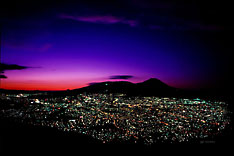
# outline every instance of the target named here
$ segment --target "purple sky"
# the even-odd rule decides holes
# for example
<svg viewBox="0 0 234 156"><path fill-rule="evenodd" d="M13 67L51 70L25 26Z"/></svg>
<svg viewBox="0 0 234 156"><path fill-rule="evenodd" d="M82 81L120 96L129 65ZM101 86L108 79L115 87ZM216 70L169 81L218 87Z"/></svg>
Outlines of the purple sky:
<svg viewBox="0 0 234 156"><path fill-rule="evenodd" d="M129 75L128 79L124 79L135 83L144 81L153 77L157 78L171 86L179 88L200 88L219 87L228 76L230 57L230 51L229 44L221 39L226 32L225 25L208 21L206 24L202 19L192 18L186 19L184 15L173 16L167 13L164 15L151 12L156 10L145 3L138 1L133 2L129 1L132 5L122 11L118 11L118 7L111 10L107 6L113 4L103 5L103 10L99 9L93 5L82 3L86 7L79 6L81 11L76 11L75 5L70 5L51 7L42 11L38 10L34 13L31 9L18 16L7 16L2 18L2 33L1 62L7 64L14 64L27 67L27 69L19 70L4 70L4 74L7 78L1 79L1 87L6 89L53 90L73 89L83 87L93 82L110 81L118 81L122 79L109 79L115 75ZM178 10L179 7L173 3L168 3L158 2L155 9L160 9L166 11L173 8ZM192 15L198 18L197 14L189 12ZM137 12L135 8L142 10ZM31 16L27 13L33 12Z"/></svg>

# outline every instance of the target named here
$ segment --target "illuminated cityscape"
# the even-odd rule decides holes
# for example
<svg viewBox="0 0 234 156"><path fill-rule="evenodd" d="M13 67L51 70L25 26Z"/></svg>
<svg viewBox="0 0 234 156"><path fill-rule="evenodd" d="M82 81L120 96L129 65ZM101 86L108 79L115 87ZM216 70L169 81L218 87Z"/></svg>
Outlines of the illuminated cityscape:
<svg viewBox="0 0 234 156"><path fill-rule="evenodd" d="M32 150L31 156L40 151L49 155L46 151L58 152L65 151L67 156L70 150L76 153L89 155L89 151L104 153L113 154L118 151L125 155L125 148L133 147L131 152L142 149L152 149L154 155L171 151L173 156L175 151L192 155L198 148L185 152L187 145L193 148L197 146L202 147L212 146L211 152L220 149L213 146L228 145L233 144L233 118L234 112L233 105L233 46L232 34L233 28L233 6L231 1L176 0L75 0L37 1L19 0L14 2L6 1L0 5L0 156L4 150L9 156L11 152L23 152ZM107 152L112 146L114 151ZM177 147L174 151L171 146Z"/></svg>
<svg viewBox="0 0 234 156"><path fill-rule="evenodd" d="M231 123L230 113L225 102L217 101L211 101L203 100L198 98L192 99L165 97L129 97L123 94L88 94L84 93L76 96L72 96L36 99L32 98L26 94L8 95L1 96L1 100L7 103L12 102L11 107L6 108L1 110L1 117L9 118L13 118L18 122L39 126L52 127L62 131L70 132L71 131L90 136L96 139L100 140L104 143L119 142L125 141L135 144L142 142L146 145L158 143L175 143L198 142L205 138L213 139L224 132L225 128ZM17 103L25 103L22 107L15 109Z"/></svg>

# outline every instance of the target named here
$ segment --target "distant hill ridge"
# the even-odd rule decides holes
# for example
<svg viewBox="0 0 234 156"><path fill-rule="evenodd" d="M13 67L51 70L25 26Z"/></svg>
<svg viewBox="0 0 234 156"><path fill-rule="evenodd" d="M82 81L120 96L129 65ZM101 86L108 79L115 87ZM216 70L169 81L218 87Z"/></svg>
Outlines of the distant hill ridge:
<svg viewBox="0 0 234 156"><path fill-rule="evenodd" d="M110 81L94 83L90 83L90 85L85 87L71 90L55 91L42 91L36 90L32 91L24 90L14 90L0 89L0 93L16 94L23 93L28 93L35 94L39 95L40 92L42 96L60 96L75 95L86 92L87 93L123 93L130 96L163 96L184 97L205 97L209 98L211 97L232 99L231 92L227 91L229 90L211 89L189 90L180 89L169 86L163 82L158 79L154 78L151 78L147 80L139 83L134 83L127 81Z"/></svg>
<svg viewBox="0 0 234 156"><path fill-rule="evenodd" d="M75 91L85 92L98 93L124 93L130 95L163 95L167 94L168 95L175 91L176 89L172 87L171 87L159 80L155 78L152 78L150 79L140 83L133 83L126 81L109 81L97 83L94 83L86 87L85 87L78 89L72 90Z"/></svg>

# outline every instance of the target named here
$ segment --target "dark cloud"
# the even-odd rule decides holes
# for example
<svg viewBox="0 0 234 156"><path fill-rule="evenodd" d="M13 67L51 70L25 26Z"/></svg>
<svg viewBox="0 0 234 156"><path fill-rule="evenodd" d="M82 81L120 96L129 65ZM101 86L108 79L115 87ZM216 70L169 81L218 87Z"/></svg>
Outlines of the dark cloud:
<svg viewBox="0 0 234 156"><path fill-rule="evenodd" d="M129 79L134 77L135 76L127 75L112 75L114 76L110 76L109 79Z"/></svg>
<svg viewBox="0 0 234 156"><path fill-rule="evenodd" d="M7 70L20 70L28 68L28 67L18 65L12 64L6 64L0 63L0 70L1 72Z"/></svg>
<svg viewBox="0 0 234 156"><path fill-rule="evenodd" d="M0 78L8 78L4 75L0 75Z"/></svg>
<svg viewBox="0 0 234 156"><path fill-rule="evenodd" d="M29 67L23 66L12 64L8 64L0 63L0 73L4 73L5 70L21 70L26 69ZM4 75L0 75L0 78L8 78Z"/></svg>
<svg viewBox="0 0 234 156"><path fill-rule="evenodd" d="M113 75L108 78L109 79L120 79L125 80L133 78L135 76L129 75ZM101 83L99 82L92 82L87 84L89 85L89 86Z"/></svg>

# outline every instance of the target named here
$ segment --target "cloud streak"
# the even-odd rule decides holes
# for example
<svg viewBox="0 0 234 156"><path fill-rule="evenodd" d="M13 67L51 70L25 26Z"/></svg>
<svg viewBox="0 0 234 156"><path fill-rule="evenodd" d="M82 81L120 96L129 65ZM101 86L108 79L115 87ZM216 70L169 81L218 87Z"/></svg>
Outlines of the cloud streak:
<svg viewBox="0 0 234 156"><path fill-rule="evenodd" d="M135 76L127 75L112 75L114 76L110 76L109 79L124 79L124 80L133 78Z"/></svg>
<svg viewBox="0 0 234 156"><path fill-rule="evenodd" d="M76 16L64 14L59 15L59 18L64 19L69 19L82 22L96 23L105 24L118 24L116 23L126 24L132 27L137 26L138 22L135 20L131 20L120 17L109 15L100 15L84 16Z"/></svg>
<svg viewBox="0 0 234 156"><path fill-rule="evenodd" d="M0 73L4 73L5 70L21 70L26 69L29 67L23 66L21 66L13 64L6 64L0 63ZM4 75L0 75L0 78L8 78Z"/></svg>
<svg viewBox="0 0 234 156"><path fill-rule="evenodd" d="M0 63L0 71L11 70L19 70L29 68L25 66L21 66L13 64L6 64Z"/></svg>
<svg viewBox="0 0 234 156"><path fill-rule="evenodd" d="M2 78L6 79L7 77L4 75L0 75L0 78Z"/></svg>
<svg viewBox="0 0 234 156"><path fill-rule="evenodd" d="M77 16L66 14L60 14L59 17L61 19L68 19L81 22L93 23L104 24L124 24L128 25L132 27L142 26L152 30L185 30L183 31L190 30L211 31L218 31L223 29L223 27L215 25L209 24L201 24L203 23L196 22L189 20L184 20L178 17L173 17L175 18L170 17L158 16L153 16L149 19L147 19L149 24L145 24L144 21L133 19L128 19L124 17L120 17L111 15L101 15Z"/></svg>

